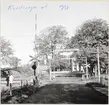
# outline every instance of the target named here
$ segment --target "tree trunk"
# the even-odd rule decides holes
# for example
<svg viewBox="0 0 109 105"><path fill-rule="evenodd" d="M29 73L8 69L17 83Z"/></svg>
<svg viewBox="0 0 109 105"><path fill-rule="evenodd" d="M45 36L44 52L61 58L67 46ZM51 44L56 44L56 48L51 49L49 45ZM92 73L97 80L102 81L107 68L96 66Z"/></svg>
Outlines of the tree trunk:
<svg viewBox="0 0 109 105"><path fill-rule="evenodd" d="M79 62L79 70L81 73L81 64Z"/></svg>
<svg viewBox="0 0 109 105"><path fill-rule="evenodd" d="M90 64L90 66L89 70L91 77L93 74L93 72L94 64Z"/></svg>
<svg viewBox="0 0 109 105"><path fill-rule="evenodd" d="M88 66L87 58L86 56L86 78L88 79L89 78L88 76L89 74L88 68L87 64Z"/></svg>
<svg viewBox="0 0 109 105"><path fill-rule="evenodd" d="M47 65L49 63L48 56L47 54L45 55L46 57Z"/></svg>
<svg viewBox="0 0 109 105"><path fill-rule="evenodd" d="M52 60L53 58L53 49L52 51Z"/></svg>
<svg viewBox="0 0 109 105"><path fill-rule="evenodd" d="M95 65L95 77L97 77L97 65Z"/></svg>

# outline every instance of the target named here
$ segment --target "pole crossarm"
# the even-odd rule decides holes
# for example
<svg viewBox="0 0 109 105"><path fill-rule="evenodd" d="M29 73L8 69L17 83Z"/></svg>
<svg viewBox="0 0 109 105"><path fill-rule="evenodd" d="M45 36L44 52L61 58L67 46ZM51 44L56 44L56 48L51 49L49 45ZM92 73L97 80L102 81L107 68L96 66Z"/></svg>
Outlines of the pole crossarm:
<svg viewBox="0 0 109 105"><path fill-rule="evenodd" d="M59 58L62 59L74 59L72 58ZM78 59L87 58L85 57L81 57Z"/></svg>
<svg viewBox="0 0 109 105"><path fill-rule="evenodd" d="M58 49L53 52L70 52L79 51L79 49Z"/></svg>
<svg viewBox="0 0 109 105"><path fill-rule="evenodd" d="M64 52L76 52L74 51L80 52L84 50L74 49L58 49L54 51L51 51L55 53L56 52L61 52L59 53ZM93 51L89 51L90 53L94 54L98 53L96 51L92 52Z"/></svg>

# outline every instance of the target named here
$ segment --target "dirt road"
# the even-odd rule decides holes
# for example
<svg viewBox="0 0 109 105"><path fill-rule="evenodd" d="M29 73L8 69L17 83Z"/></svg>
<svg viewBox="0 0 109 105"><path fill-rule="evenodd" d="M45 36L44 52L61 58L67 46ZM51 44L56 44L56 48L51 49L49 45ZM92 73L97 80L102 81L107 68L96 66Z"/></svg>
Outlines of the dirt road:
<svg viewBox="0 0 109 105"><path fill-rule="evenodd" d="M108 97L105 95L89 87L84 85L72 84L49 84L51 85L46 85L40 88L40 90L35 93L25 100L23 103L39 104L62 104L64 103L69 104L67 103L72 104L107 104L108 102Z"/></svg>

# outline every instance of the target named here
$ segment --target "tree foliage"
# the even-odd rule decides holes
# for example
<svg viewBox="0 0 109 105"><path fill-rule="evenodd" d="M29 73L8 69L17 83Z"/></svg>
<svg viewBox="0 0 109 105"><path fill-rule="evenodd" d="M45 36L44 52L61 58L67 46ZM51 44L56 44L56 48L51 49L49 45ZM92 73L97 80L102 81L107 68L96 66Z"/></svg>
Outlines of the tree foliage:
<svg viewBox="0 0 109 105"><path fill-rule="evenodd" d="M9 40L4 39L6 38L0 37L0 49L1 51L0 52L1 62L3 65L8 64L11 66L16 67L18 66L20 59L16 58L18 57L12 56L14 55L13 51L14 52L12 48L12 46Z"/></svg>
<svg viewBox="0 0 109 105"><path fill-rule="evenodd" d="M85 47L89 46L93 47L97 47L99 45L97 44L108 46L108 41L109 29L108 25L106 21L101 19L92 19L94 20L89 20L85 22L82 26L77 29L76 34L79 38L78 37L79 41L79 45L80 44Z"/></svg>
<svg viewBox="0 0 109 105"><path fill-rule="evenodd" d="M56 48L57 44L62 44L60 45L65 46L67 42L68 38L66 38L67 33L68 34L65 28L66 27L64 27L60 25L56 26L53 26L45 28L47 29L42 30L39 36L39 37L36 38L36 42L35 43L36 45L35 50L38 50L39 56L45 55L48 60L48 55L52 54L53 56L53 52Z"/></svg>
<svg viewBox="0 0 109 105"><path fill-rule="evenodd" d="M18 67L21 60L21 59L18 58L14 56L10 57L9 63L11 65L9 66Z"/></svg>
<svg viewBox="0 0 109 105"><path fill-rule="evenodd" d="M2 37L0 35L0 51L1 49L0 54L1 58L1 62L4 64L8 63L9 58L12 54L13 56L13 51L12 46L9 40L8 41Z"/></svg>
<svg viewBox="0 0 109 105"><path fill-rule="evenodd" d="M97 47L99 47L100 51L100 61L101 65L103 62L105 63L103 64L107 64L107 62L104 62L105 60L106 61L108 54L108 49L107 51L108 46L108 42L109 30L108 24L105 20L99 19L91 19L93 20L88 20L81 25L81 26L77 28L75 36L72 37L70 43L67 45L71 48L75 48L75 47L80 49L82 54L83 55L88 57L88 61L91 65L91 67L94 67L93 65L97 63L97 56L96 58ZM92 71L93 68L91 68Z"/></svg>

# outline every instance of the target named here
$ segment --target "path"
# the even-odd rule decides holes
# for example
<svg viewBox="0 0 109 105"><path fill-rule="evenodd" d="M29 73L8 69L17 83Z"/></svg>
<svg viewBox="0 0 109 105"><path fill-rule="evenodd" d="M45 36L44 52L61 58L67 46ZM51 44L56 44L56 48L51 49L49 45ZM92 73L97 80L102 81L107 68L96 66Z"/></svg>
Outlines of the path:
<svg viewBox="0 0 109 105"><path fill-rule="evenodd" d="M75 104L106 104L108 100L108 97L107 96L102 94L102 93L96 91L91 88L84 85L74 84L49 84L51 85L46 85L40 88L40 90L32 95L22 103L40 104L60 104L64 103L69 104L67 103L72 104L70 103Z"/></svg>

